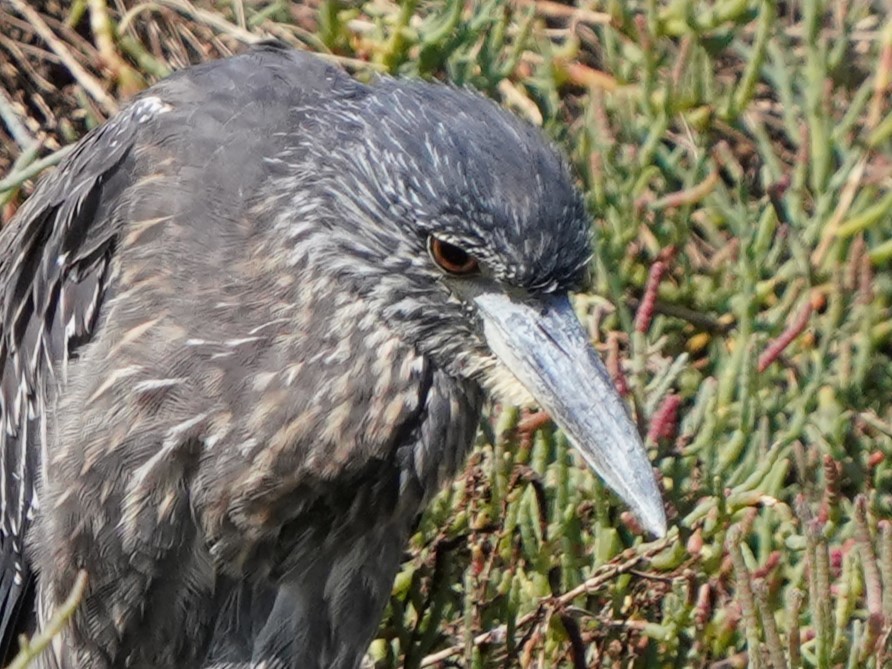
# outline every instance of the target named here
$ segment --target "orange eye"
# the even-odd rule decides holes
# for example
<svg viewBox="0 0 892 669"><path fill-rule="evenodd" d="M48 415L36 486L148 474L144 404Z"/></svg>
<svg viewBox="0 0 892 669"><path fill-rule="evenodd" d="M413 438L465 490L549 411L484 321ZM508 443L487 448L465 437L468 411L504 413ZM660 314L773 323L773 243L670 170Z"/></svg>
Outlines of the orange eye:
<svg viewBox="0 0 892 669"><path fill-rule="evenodd" d="M429 253L436 264L447 273L455 275L466 275L476 272L479 268L477 260L461 248L432 236L428 240Z"/></svg>

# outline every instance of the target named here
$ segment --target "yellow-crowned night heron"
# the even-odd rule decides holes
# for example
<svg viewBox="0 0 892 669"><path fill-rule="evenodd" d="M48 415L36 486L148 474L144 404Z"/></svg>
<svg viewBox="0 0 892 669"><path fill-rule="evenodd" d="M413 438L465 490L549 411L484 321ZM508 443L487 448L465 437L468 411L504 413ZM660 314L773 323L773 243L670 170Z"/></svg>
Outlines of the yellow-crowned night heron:
<svg viewBox="0 0 892 669"><path fill-rule="evenodd" d="M594 469L632 506L650 532L666 531L660 496L638 435L570 307L566 293L580 284L590 258L588 218L563 162L540 134L477 95L440 85L384 79L366 86L314 57L266 44L246 54L179 72L140 95L114 118L85 137L0 234L0 434L2 525L0 633L6 641L47 619L84 568L89 589L67 628L40 660L40 666L70 669L240 667L355 668L376 628L413 521L425 503L458 468L473 441L484 391L534 400L551 413Z"/></svg>

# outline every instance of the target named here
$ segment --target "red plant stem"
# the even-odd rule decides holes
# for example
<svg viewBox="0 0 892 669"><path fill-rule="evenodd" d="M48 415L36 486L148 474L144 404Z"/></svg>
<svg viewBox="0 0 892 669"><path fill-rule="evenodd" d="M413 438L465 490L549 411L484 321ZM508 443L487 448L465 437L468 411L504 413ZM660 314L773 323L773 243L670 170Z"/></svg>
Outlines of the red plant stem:
<svg viewBox="0 0 892 669"><path fill-rule="evenodd" d="M640 333L646 333L650 326L653 316L659 285L666 271L667 267L666 263L658 260L651 266L648 277L644 293L635 318L635 330Z"/></svg>
<svg viewBox="0 0 892 669"><path fill-rule="evenodd" d="M811 301L807 301L797 316L794 322L789 325L780 336L771 342L759 358L758 367L758 372L764 372L770 364L774 362L793 340L797 337L804 331L808 324L813 308Z"/></svg>
<svg viewBox="0 0 892 669"><path fill-rule="evenodd" d="M675 394L669 394L663 401L652 417L647 435L647 440L655 443L662 439L668 439L674 436L677 428L678 418L678 411L681 404L681 399L679 395Z"/></svg>

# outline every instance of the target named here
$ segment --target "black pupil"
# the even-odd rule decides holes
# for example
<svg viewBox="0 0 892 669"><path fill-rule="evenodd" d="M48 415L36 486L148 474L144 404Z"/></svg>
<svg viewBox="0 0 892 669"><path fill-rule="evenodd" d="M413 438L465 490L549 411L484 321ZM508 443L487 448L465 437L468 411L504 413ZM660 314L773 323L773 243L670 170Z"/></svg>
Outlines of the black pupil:
<svg viewBox="0 0 892 669"><path fill-rule="evenodd" d="M440 241L440 254L445 263L453 267L462 268L469 262L469 254L464 251L460 248L454 245Z"/></svg>

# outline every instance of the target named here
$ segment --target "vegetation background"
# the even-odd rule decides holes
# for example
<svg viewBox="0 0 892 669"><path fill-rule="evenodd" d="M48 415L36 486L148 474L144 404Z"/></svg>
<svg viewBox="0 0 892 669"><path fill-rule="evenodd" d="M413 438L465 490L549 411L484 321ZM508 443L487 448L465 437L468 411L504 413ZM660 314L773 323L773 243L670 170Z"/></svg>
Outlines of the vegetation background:
<svg viewBox="0 0 892 669"><path fill-rule="evenodd" d="M414 536L369 661L377 667L892 667L892 86L892 9L886 0L589 0L574 4L545 0L380 0L362 1L182 0L0 0L0 217L7 221L34 186L34 179L133 94L174 69L234 52L263 36L321 53L365 79L380 73L439 79L479 89L544 129L570 154L586 191L598 238L593 292L577 299L579 312L635 413L661 476L673 528L668 540L648 544L631 518L583 467L544 415L495 406L465 471L432 505Z"/></svg>

